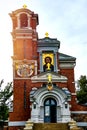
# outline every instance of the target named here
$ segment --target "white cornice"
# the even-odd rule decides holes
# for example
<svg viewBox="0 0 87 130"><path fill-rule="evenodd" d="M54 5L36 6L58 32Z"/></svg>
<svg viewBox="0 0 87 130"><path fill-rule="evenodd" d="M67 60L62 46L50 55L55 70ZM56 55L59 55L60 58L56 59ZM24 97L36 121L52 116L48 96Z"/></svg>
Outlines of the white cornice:
<svg viewBox="0 0 87 130"><path fill-rule="evenodd" d="M8 126L25 126L26 121L9 121L8 124Z"/></svg>
<svg viewBox="0 0 87 130"><path fill-rule="evenodd" d="M69 69L70 68L74 68L75 67L75 63L60 63L59 66L61 68L65 68Z"/></svg>
<svg viewBox="0 0 87 130"><path fill-rule="evenodd" d="M87 111L71 111L72 114L87 114Z"/></svg>

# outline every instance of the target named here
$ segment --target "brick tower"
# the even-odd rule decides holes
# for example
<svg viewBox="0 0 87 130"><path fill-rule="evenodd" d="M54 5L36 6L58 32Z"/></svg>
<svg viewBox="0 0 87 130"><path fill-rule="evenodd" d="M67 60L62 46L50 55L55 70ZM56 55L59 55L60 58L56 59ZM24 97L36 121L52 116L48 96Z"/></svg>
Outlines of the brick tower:
<svg viewBox="0 0 87 130"><path fill-rule="evenodd" d="M13 26L12 32L13 44L13 81L13 92L14 90L13 99L13 109L10 113L10 121L9 125L11 126L10 128L17 125L14 124L17 123L18 125L19 126L23 125L28 118L30 118L30 108L29 93L31 89L31 82L30 77L37 74L37 65L36 61L37 57L37 40L38 36L36 31L36 27L38 24L38 15L28 9L24 8L23 8L16 10L9 14L12 20Z"/></svg>

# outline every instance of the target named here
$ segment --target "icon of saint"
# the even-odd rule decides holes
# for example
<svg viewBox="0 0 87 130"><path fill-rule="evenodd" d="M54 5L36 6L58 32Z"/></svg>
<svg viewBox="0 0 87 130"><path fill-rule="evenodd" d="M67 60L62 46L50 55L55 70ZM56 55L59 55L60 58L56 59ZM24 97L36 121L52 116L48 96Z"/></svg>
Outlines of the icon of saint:
<svg viewBox="0 0 87 130"><path fill-rule="evenodd" d="M51 57L47 56L45 59L45 65L44 63L43 68L44 72L49 71L54 71L54 64L53 66Z"/></svg>

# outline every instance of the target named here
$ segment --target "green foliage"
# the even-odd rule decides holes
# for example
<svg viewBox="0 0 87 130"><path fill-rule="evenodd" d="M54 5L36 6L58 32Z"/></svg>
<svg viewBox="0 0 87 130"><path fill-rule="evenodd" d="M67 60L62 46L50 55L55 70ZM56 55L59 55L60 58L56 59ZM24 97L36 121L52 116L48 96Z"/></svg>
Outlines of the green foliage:
<svg viewBox="0 0 87 130"><path fill-rule="evenodd" d="M5 81L1 80L0 85L0 120L4 120L3 121L7 119L8 119L9 107L9 105L10 99L13 93L12 85L12 81L11 83L6 83L8 84L4 87L2 86L4 82Z"/></svg>
<svg viewBox="0 0 87 130"><path fill-rule="evenodd" d="M7 119L8 117L8 110L9 112L8 106L2 104L0 107L0 120L4 120L3 121Z"/></svg>
<svg viewBox="0 0 87 130"><path fill-rule="evenodd" d="M84 104L87 103L87 80L86 76L82 76L81 74L79 81L78 79L78 85L79 91L77 91L77 99L80 104Z"/></svg>

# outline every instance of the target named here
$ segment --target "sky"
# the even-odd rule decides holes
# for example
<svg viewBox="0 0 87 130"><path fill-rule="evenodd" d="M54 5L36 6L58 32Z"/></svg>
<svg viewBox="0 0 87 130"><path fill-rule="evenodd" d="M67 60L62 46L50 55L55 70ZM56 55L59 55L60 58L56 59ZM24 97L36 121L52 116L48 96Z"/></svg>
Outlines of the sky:
<svg viewBox="0 0 87 130"><path fill-rule="evenodd" d="M24 4L26 4L28 9L38 14L39 18L39 25L37 26L37 30L39 38L41 38L45 37L45 32L47 32L49 33L49 37L54 38L56 38L61 42L59 52L75 57L76 57L75 76L75 80L80 79L78 78L82 75L86 75L87 77L87 67L86 69L87 63L87 0L0 0L0 80L4 79L4 82L10 82L13 80L13 76L12 69L13 69L11 56L13 55L13 43L11 34L12 30L12 22L10 17L9 14L10 13L15 10L18 9L22 8Z"/></svg>

